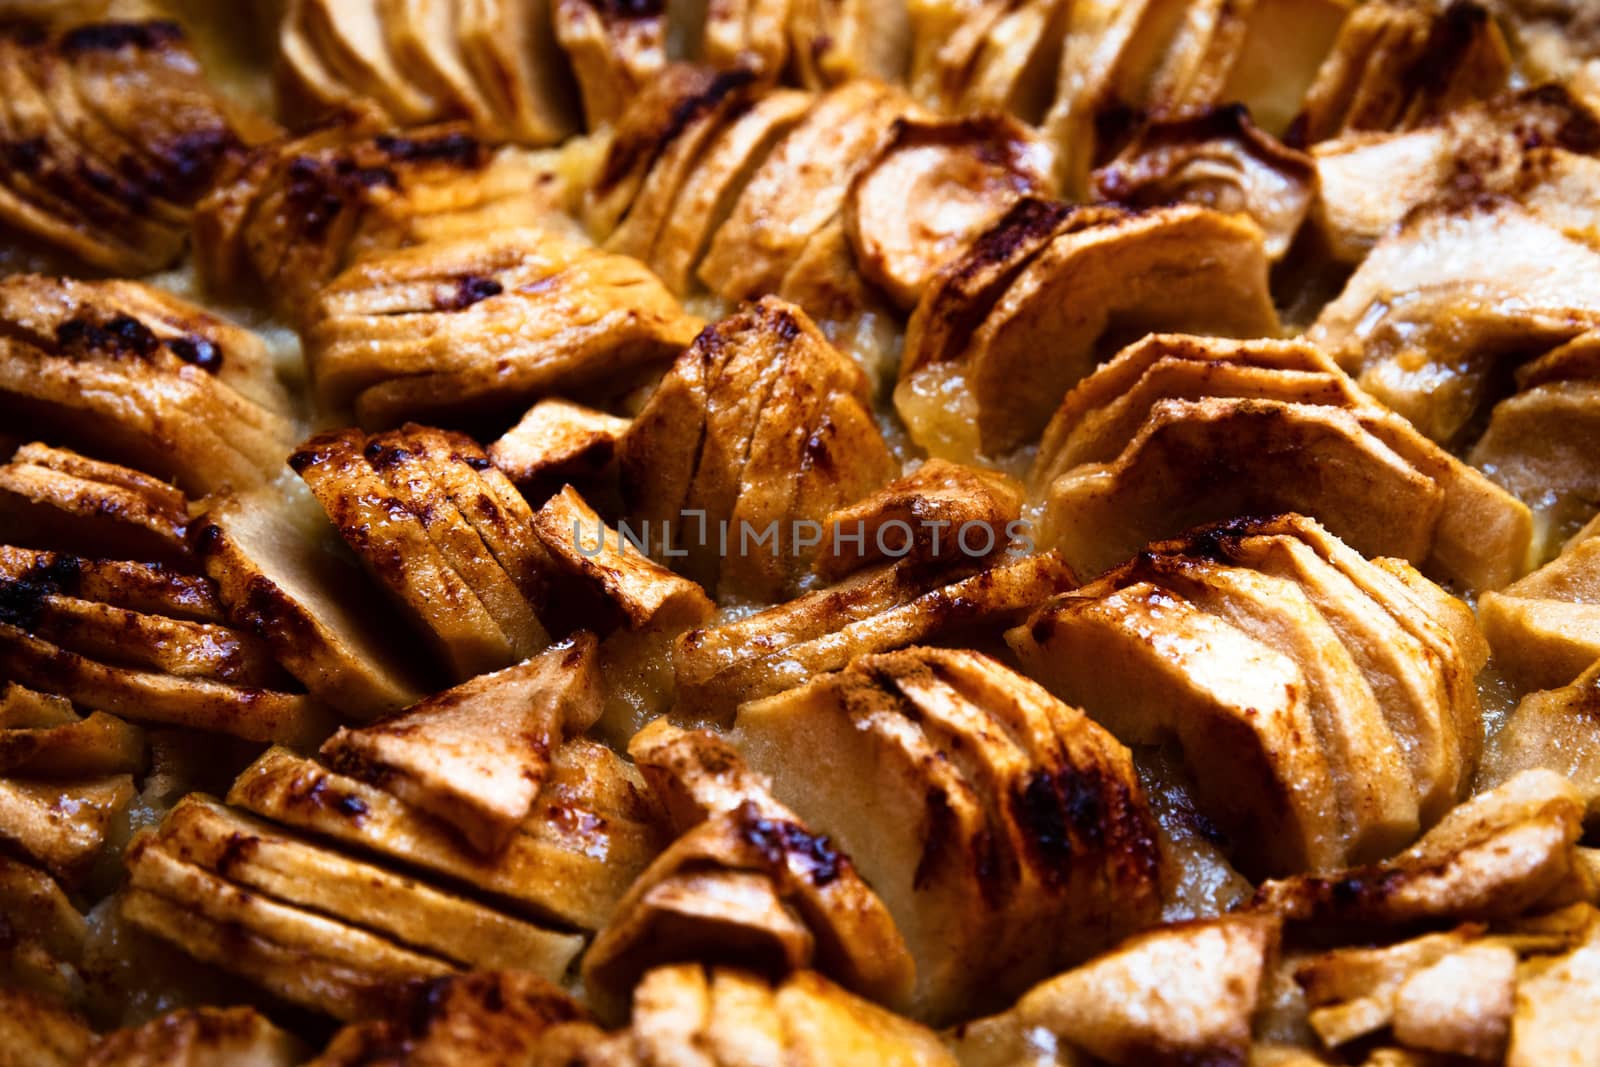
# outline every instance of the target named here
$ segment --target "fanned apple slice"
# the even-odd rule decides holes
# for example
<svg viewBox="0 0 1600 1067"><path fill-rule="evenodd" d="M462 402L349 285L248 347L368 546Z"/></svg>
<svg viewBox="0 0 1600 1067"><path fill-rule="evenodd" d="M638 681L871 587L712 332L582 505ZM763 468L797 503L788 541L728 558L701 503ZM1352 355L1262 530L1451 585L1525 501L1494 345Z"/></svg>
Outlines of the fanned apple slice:
<svg viewBox="0 0 1600 1067"><path fill-rule="evenodd" d="M0 470L0 537L11 543L35 548L74 551L91 556L147 559L161 563L183 565L190 561L186 539L188 516L184 495L168 484L123 467L87 459L74 453L36 443L22 446Z"/></svg>
<svg viewBox="0 0 1600 1067"><path fill-rule="evenodd" d="M462 679L507 665L517 658L510 642L476 594L431 541L417 515L392 493L365 457L366 437L358 430L328 432L311 438L290 457L290 466L299 473L343 537L377 579L418 623L454 676Z"/></svg>
<svg viewBox="0 0 1600 1067"><path fill-rule="evenodd" d="M193 794L177 804L156 832L157 847L183 862L196 865L237 886L291 906L314 911L469 968L520 967L557 981L580 949L580 936L546 929L501 914L481 904L443 892L378 866L354 860Z"/></svg>
<svg viewBox="0 0 1600 1067"><path fill-rule="evenodd" d="M771 777L776 797L837 839L888 906L918 965L917 1012L941 1020L1008 997L1062 965L1105 947L1119 932L1140 927L1158 908L1153 829L1127 750L1099 727L1022 678L970 652L912 649L858 658L844 671L792 692L741 706L731 739L752 767ZM1030 933L1042 924L1079 933L1043 944ZM807 771L801 752L825 761L826 773Z"/></svg>
<svg viewBox="0 0 1600 1067"><path fill-rule="evenodd" d="M388 939L238 887L196 865L178 859L147 836L134 844L128 852L129 883L121 899L122 914L135 926L171 942L194 957L252 979L296 1004L343 1019L358 1018L382 1009L386 986L409 979L445 976L459 969L441 958L408 949Z"/></svg>
<svg viewBox="0 0 1600 1067"><path fill-rule="evenodd" d="M936 273L1003 215L1019 197L1050 193L1050 161L1032 132L1009 117L991 114L956 120L933 121L904 118L897 121L867 164L855 176L845 206L845 225L860 268L867 279L884 289L902 309L912 309Z"/></svg>
<svg viewBox="0 0 1600 1067"><path fill-rule="evenodd" d="M285 510L285 497L275 490L263 489L235 497L214 498L195 524L194 548L234 623L268 643L279 661L316 697L341 713L365 719L412 704L421 696L420 672L377 636L368 619L377 608L356 568L325 550L318 537L334 533L312 509Z"/></svg>
<svg viewBox="0 0 1600 1067"><path fill-rule="evenodd" d="M1063 397L1103 359L1133 322L1140 333L1167 330L1227 336L1265 336L1279 331L1267 286L1267 261L1260 230L1250 221L1186 203L1136 213L1096 207L1059 216L1051 229L1032 224L1023 231L1039 235L1022 250L1000 239L978 239L923 296L910 324L894 400L918 441L947 459L1005 455L1041 433ZM1002 234L1017 230L1019 218L1006 217L994 226Z"/></svg>
<svg viewBox="0 0 1600 1067"><path fill-rule="evenodd" d="M514 656L527 657L549 644L549 636L528 599L475 528L459 510L440 480L434 477L426 458L411 446L413 435L408 428L370 437L362 453L387 486L417 518L439 552L469 586L510 643Z"/></svg>
<svg viewBox="0 0 1600 1067"><path fill-rule="evenodd" d="M582 94L584 115L590 129L613 123L623 112L629 99L644 89L663 68L667 58L668 13L662 0L617 4L601 0L549 0L555 38L565 53Z"/></svg>
<svg viewBox="0 0 1600 1067"><path fill-rule="evenodd" d="M145 614L204 623L222 623L226 621L215 589L205 576L180 573L156 563L85 558L63 553L0 545L0 578L13 581L24 580L43 581L62 594Z"/></svg>
<svg viewBox="0 0 1600 1067"><path fill-rule="evenodd" d="M550 756L566 736L580 734L599 718L602 706L594 635L584 633L516 666L485 675L427 699L396 716L357 730L342 729L324 744L319 753L335 769L376 784L412 806L447 822L485 855L498 851L527 817L549 771Z"/></svg>
<svg viewBox="0 0 1600 1067"><path fill-rule="evenodd" d="M1158 401L1141 429L1114 463L1081 465L1058 478L1049 489L1042 541L1060 548L1067 560L1087 573L1099 573L1156 538L1175 535L1184 528L1237 515L1294 511L1314 517L1359 551L1423 562L1433 550L1433 530L1444 505L1441 488L1371 434L1347 411L1302 404L1262 405L1243 400L1209 398L1197 401ZM1192 480L1197 457L1206 456L1206 489L1198 493Z"/></svg>
<svg viewBox="0 0 1600 1067"><path fill-rule="evenodd" d="M673 652L679 710L697 719L724 720L741 704L801 686L819 674L844 668L856 656L1006 626L1073 583L1072 571L1052 552L999 563L982 571L963 566L932 573L909 560L862 571L840 583L736 621L688 632L678 639Z"/></svg>
<svg viewBox="0 0 1600 1067"><path fill-rule="evenodd" d="M32 778L90 777L143 772L146 765L146 742L142 730L116 717L96 711L80 719L68 704L50 710L71 718L67 721L44 720L36 714L28 714L28 705L60 700L13 684L0 694L0 772Z"/></svg>
<svg viewBox="0 0 1600 1067"><path fill-rule="evenodd" d="M694 170L686 177L647 262L673 293L684 297L695 287L699 264L711 240L732 211L740 195L775 146L802 120L812 105L811 94L779 88L762 96L743 114L732 120L705 149Z"/></svg>
<svg viewBox="0 0 1600 1067"><path fill-rule="evenodd" d="M656 835L636 791L631 813L605 803L604 786L636 790L625 783L636 779L622 761L598 745L587 744L565 757L558 750L555 767L529 817L500 854L488 860L467 847L452 830L410 809L384 791L327 770L282 749L272 749L241 775L229 793L228 802L258 815L436 873L509 902L533 916L592 931L603 926L630 883L657 853ZM576 760L591 760L595 767L586 771Z"/></svg>
<svg viewBox="0 0 1600 1067"><path fill-rule="evenodd" d="M719 226L698 272L712 290L727 299L749 299L778 289L788 265L810 237L838 213L846 197L851 176L863 156L909 103L895 90L871 80L849 81L819 98L800 123L783 138L751 176L725 221Z"/></svg>
<svg viewBox="0 0 1600 1067"><path fill-rule="evenodd" d="M187 678L115 666L79 655L7 623L0 622L0 670L29 686L65 695L79 705L98 708L134 722L176 725L232 735L252 741L309 744L326 737L333 724L326 709L304 694L257 688L239 687L202 678Z"/></svg>
<svg viewBox="0 0 1600 1067"><path fill-rule="evenodd" d="M1007 636L1027 672L1065 700L1089 710L1127 744L1154 744L1175 737L1194 780L1201 807L1233 844L1236 862L1247 870L1331 869L1341 863L1346 850L1339 832L1339 797L1333 768L1318 744L1302 675L1296 664L1222 619L1153 584L1138 582L1099 596L1095 588L1054 599ZM1159 643L1142 635L1160 633Z"/></svg>

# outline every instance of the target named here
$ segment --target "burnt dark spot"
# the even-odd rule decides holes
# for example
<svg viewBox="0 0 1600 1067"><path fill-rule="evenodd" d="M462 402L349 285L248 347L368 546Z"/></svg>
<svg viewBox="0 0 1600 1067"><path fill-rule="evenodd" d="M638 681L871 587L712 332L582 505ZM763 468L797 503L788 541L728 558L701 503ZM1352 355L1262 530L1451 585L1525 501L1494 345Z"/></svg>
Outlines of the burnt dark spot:
<svg viewBox="0 0 1600 1067"><path fill-rule="evenodd" d="M1282 136L1282 143L1293 149L1304 149L1308 146L1309 138L1309 116L1302 112L1294 117L1286 128Z"/></svg>
<svg viewBox="0 0 1600 1067"><path fill-rule="evenodd" d="M392 160L399 162L439 162L467 168L481 166L486 160L486 153L480 141L468 133L458 131L434 137L418 138L393 135L383 135L376 138L375 146Z"/></svg>
<svg viewBox="0 0 1600 1067"><path fill-rule="evenodd" d="M464 463L474 471L481 472L487 471L493 467L492 463L487 457L481 456L471 455L469 456L459 456L455 457Z"/></svg>
<svg viewBox="0 0 1600 1067"><path fill-rule="evenodd" d="M688 92L675 102L662 123L648 125L645 129L626 129L613 144L594 186L598 192L608 189L637 168L647 168L695 121L719 107L730 95L752 84L756 77L754 72L740 66L714 75L702 90Z"/></svg>
<svg viewBox="0 0 1600 1067"><path fill-rule="evenodd" d="M1070 863L1074 851L1068 824L1069 817L1063 797L1058 791L1056 780L1047 772L1039 771L1030 776L1013 801L1018 823L1042 861L1042 867L1047 873L1063 869Z"/></svg>
<svg viewBox="0 0 1600 1067"><path fill-rule="evenodd" d="M442 311L459 311L464 310L492 297L501 295L504 291L503 286L498 280L474 275L463 275L455 280L454 286L441 298L436 300L436 307Z"/></svg>
<svg viewBox="0 0 1600 1067"><path fill-rule="evenodd" d="M607 18L618 19L657 17L665 11L665 0L587 0L589 6Z"/></svg>
<svg viewBox="0 0 1600 1067"><path fill-rule="evenodd" d="M343 197L339 193L337 175L327 171L315 160L308 157L300 157L289 163L286 201L305 236L313 240L321 239L344 207Z"/></svg>
<svg viewBox="0 0 1600 1067"><path fill-rule="evenodd" d="M215 175L218 166L226 154L240 146L240 141L230 128L219 120L215 125L186 131L168 140L154 144L149 150L163 168L165 177L158 190L164 196L176 202L190 203L207 190Z"/></svg>
<svg viewBox="0 0 1600 1067"><path fill-rule="evenodd" d="M167 346L172 353L182 360L211 373L218 373L223 363L223 356L220 348L204 338L193 337L175 339L168 342Z"/></svg>
<svg viewBox="0 0 1600 1067"><path fill-rule="evenodd" d="M355 818L364 817L369 811L368 805L358 797L346 794L338 797L334 803L335 809L345 815Z"/></svg>
<svg viewBox="0 0 1600 1067"><path fill-rule="evenodd" d="M802 329L799 323L788 309L771 309L771 327L782 342L791 342L800 336Z"/></svg>
<svg viewBox="0 0 1600 1067"><path fill-rule="evenodd" d="M226 878L232 869L241 863L246 862L258 852L261 842L257 837L236 832L230 834L216 863L216 873Z"/></svg>
<svg viewBox="0 0 1600 1067"><path fill-rule="evenodd" d="M760 853L765 861L775 867L786 866L796 861L814 886L824 887L838 879L842 858L826 835L814 835L794 823L763 818L753 802L745 801L737 811L741 836Z"/></svg>
<svg viewBox="0 0 1600 1067"><path fill-rule="evenodd" d="M213 523L206 521L195 527L191 535L192 549L198 556L205 557L212 555L221 549L225 538L223 531Z"/></svg>
<svg viewBox="0 0 1600 1067"><path fill-rule="evenodd" d="M37 173L48 149L47 143L43 137L32 137L20 141L8 142L0 150L0 158L8 170L29 175Z"/></svg>
<svg viewBox="0 0 1600 1067"><path fill-rule="evenodd" d="M826 473L832 473L836 468L835 460L831 450L830 442L834 435L834 425L830 417L825 415L816 429L806 437L802 452L802 471L816 470Z"/></svg>
<svg viewBox="0 0 1600 1067"><path fill-rule="evenodd" d="M96 51L115 51L128 47L150 50L184 41L183 32L176 22L164 20L139 22L108 22L86 25L71 30L61 38L60 49L67 56Z"/></svg>
<svg viewBox="0 0 1600 1067"><path fill-rule="evenodd" d="M930 789L924 799L926 831L923 849L913 876L913 889L924 889L931 883L953 842L955 819L948 798L942 789L936 787Z"/></svg>
<svg viewBox="0 0 1600 1067"><path fill-rule="evenodd" d="M65 352L89 352L121 356L131 355L149 359L159 348L159 341L151 330L137 319L120 313L107 321L103 325L78 317L63 322L56 328L56 344Z"/></svg>
<svg viewBox="0 0 1600 1067"><path fill-rule="evenodd" d="M425 1036L445 1011L454 981L449 976L424 981L417 986L408 1020L410 1032L417 1037Z"/></svg>
<svg viewBox="0 0 1600 1067"><path fill-rule="evenodd" d="M1472 0L1454 0L1432 24L1427 41L1407 70L1404 84L1407 95L1420 94L1435 95L1444 93L1475 45L1479 42L1489 25L1490 17L1487 10Z"/></svg>
<svg viewBox="0 0 1600 1067"><path fill-rule="evenodd" d="M77 557L52 555L42 559L15 579L0 579L0 621L29 631L36 624L48 597L77 590L81 576L81 561Z"/></svg>
<svg viewBox="0 0 1600 1067"><path fill-rule="evenodd" d="M1328 894L1330 901L1334 906L1343 908L1352 906L1360 902L1365 894L1366 888L1364 880L1357 876L1352 876L1334 880L1328 886Z"/></svg>
<svg viewBox="0 0 1600 1067"><path fill-rule="evenodd" d="M1095 163L1099 164L1114 156L1144 127L1147 117L1142 110L1120 103L1113 103L1100 107L1094 114L1095 135Z"/></svg>

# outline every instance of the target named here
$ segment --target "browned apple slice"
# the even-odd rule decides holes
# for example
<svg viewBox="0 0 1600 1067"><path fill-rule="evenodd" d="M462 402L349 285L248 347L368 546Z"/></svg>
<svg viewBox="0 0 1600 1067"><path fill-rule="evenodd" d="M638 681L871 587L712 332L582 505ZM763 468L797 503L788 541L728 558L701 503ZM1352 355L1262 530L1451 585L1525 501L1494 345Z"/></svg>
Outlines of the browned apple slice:
<svg viewBox="0 0 1600 1067"><path fill-rule="evenodd" d="M1251 1043L1252 1023L1278 941L1277 922L1260 916L1231 916L1214 920L1177 925L1132 937L1108 953L1033 988L1005 1013L966 1024L956 1046L963 1063L1023 1062L1045 1039L1111 1064L1176 1064L1196 1056L1243 1062Z"/></svg>
<svg viewBox="0 0 1600 1067"><path fill-rule="evenodd" d="M549 0L555 38L565 52L582 95L587 125L592 128L615 122L632 96L641 91L666 63L668 19L665 3L655 0L620 5L599 0Z"/></svg>
<svg viewBox="0 0 1600 1067"><path fill-rule="evenodd" d="M817 675L844 668L854 657L1006 626L1073 582L1071 571L1051 552L976 569L964 564L933 572L909 560L861 571L839 583L747 617L682 634L673 650L679 711L698 720L725 720L739 705L801 686Z"/></svg>
<svg viewBox="0 0 1600 1067"><path fill-rule="evenodd" d="M452 830L410 809L386 792L324 769L283 749L272 749L242 774L229 793L228 802L261 816L425 869L498 897L537 917L591 930L602 928L630 883L657 853L656 835L629 767L599 744L570 741L556 756L554 769L528 819L500 853L489 860L467 847ZM608 799L607 790L622 790L627 796Z"/></svg>
<svg viewBox="0 0 1600 1067"><path fill-rule="evenodd" d="M311 438L294 453L289 463L301 475L337 529L373 575L416 622L454 676L462 679L507 665L517 659L512 645L471 587L450 564L428 536L417 514L395 496L365 457L366 436L354 429L326 433Z"/></svg>
<svg viewBox="0 0 1600 1067"><path fill-rule="evenodd" d="M393 941L305 909L282 904L265 895L241 889L198 866L180 860L146 836L135 843L128 852L129 883L120 902L124 916L135 926L169 941L196 958L241 975L306 1008L347 1020L380 1011L386 986L405 979L444 976L459 969L439 957L405 948Z"/></svg>
<svg viewBox="0 0 1600 1067"><path fill-rule="evenodd" d="M935 274L1004 214L1019 197L1050 193L1050 162L1032 132L1008 116L989 114L958 120L899 119L867 164L857 173L844 206L847 232L862 274L882 288L904 309L912 309Z"/></svg>
<svg viewBox="0 0 1600 1067"><path fill-rule="evenodd" d="M196 523L193 542L199 558L235 624L268 643L278 659L312 694L338 712L364 719L407 706L421 696L419 677L425 673L406 661L372 627L378 605L355 568L326 550L321 542L334 533L314 508L286 510L288 503L280 492L262 489L236 497L214 498Z"/></svg>
<svg viewBox="0 0 1600 1067"><path fill-rule="evenodd" d="M496 853L525 821L549 771L550 756L566 736L578 736L599 718L601 710L596 641L592 634L584 633L516 666L482 676L427 699L392 718L356 730L342 729L321 746L320 754L333 768L379 786L412 806L447 822L484 854Z"/></svg>
<svg viewBox="0 0 1600 1067"><path fill-rule="evenodd" d="M1593 894L1592 884L1585 884L1577 842L1582 832L1583 800L1574 787L1559 774L1535 769L1521 774L1455 808L1414 846L1383 863L1324 875L1307 875L1261 884L1253 906L1283 915L1287 921L1323 927L1357 924L1382 927L1431 919L1491 919L1511 917L1539 907L1555 908Z"/></svg>
<svg viewBox="0 0 1600 1067"><path fill-rule="evenodd" d="M740 709L732 738L752 767L771 777L776 797L837 839L888 906L917 964L917 1012L936 1021L999 1003L1062 965L1105 947L1120 931L1139 928L1158 907L1152 824L1125 748L1100 728L1032 683L971 652L912 649L858 659L842 673ZM1045 923L1080 934L1043 944L1028 932ZM1097 800L1071 799L1066 792L1093 787ZM829 770L815 774L819 758Z"/></svg>
<svg viewBox="0 0 1600 1067"><path fill-rule="evenodd" d="M1097 198L1141 208L1188 201L1252 218L1264 233L1266 254L1274 263L1284 258L1309 212L1317 189L1317 169L1311 157L1284 146L1255 126L1243 105L1231 105L1144 126L1113 160L1094 171L1091 180Z"/></svg>
<svg viewBox="0 0 1600 1067"><path fill-rule="evenodd" d="M673 293L684 297L695 287L698 267L710 241L735 207L737 199L773 149L808 112L812 103L811 94L779 88L759 98L746 113L733 119L707 146L692 172L687 175L647 262Z"/></svg>
<svg viewBox="0 0 1600 1067"><path fill-rule="evenodd" d="M0 669L24 684L69 697L74 703L103 710L134 722L178 725L237 736L250 741L311 744L325 737L333 725L328 710L304 694L270 689L236 686L206 679L145 671L108 664L75 653L0 620Z"/></svg>
<svg viewBox="0 0 1600 1067"><path fill-rule="evenodd" d="M194 794L180 802L168 815L155 836L160 848L179 860L196 865L233 884L290 905L315 911L471 968L521 967L556 981L580 949L580 938L513 919L481 904L433 888L379 866L357 861Z"/></svg>
<svg viewBox="0 0 1600 1067"><path fill-rule="evenodd" d="M1092 371L1135 317L1140 332L1178 330L1227 336L1259 336L1277 333L1277 318L1266 289L1267 261L1260 231L1253 223L1190 204L1133 213L1102 209L1071 213L1055 223L1042 247L1014 268L1016 250L981 239L950 267L945 280L926 291L910 323L895 402L916 440L940 456L959 460L1006 454L1039 434L1069 389ZM951 284L976 273L983 288L970 296ZM1006 233L1017 228L1017 219L1002 219L995 228ZM938 326L952 320L958 328Z"/></svg>
<svg viewBox="0 0 1600 1067"><path fill-rule="evenodd" d="M547 399L534 404L512 428L488 447L487 453L494 465L525 493L544 487L552 489L562 480L598 474L613 459L616 447L630 425L630 420L556 399Z"/></svg>
<svg viewBox="0 0 1600 1067"><path fill-rule="evenodd" d="M61 782L32 782L0 777L0 836L68 884L80 884L105 850L126 834L126 814L135 794L131 776L126 774Z"/></svg>
<svg viewBox="0 0 1600 1067"><path fill-rule="evenodd" d="M844 203L853 171L889 125L909 104L898 92L872 80L849 81L819 98L794 129L783 138L750 177L725 221L718 227L698 274L714 292L728 299L750 299L778 289L790 263L809 238L837 214Z"/></svg>
<svg viewBox="0 0 1600 1067"><path fill-rule="evenodd" d="M1512 68L1506 40L1486 7L1474 2L1440 5L1417 5L1386 0L1354 10L1342 25L1332 51L1306 95L1303 107L1293 126L1292 138L1303 144L1313 144L1344 131L1402 129L1412 127L1470 101L1490 97L1506 85Z"/></svg>
<svg viewBox="0 0 1600 1067"><path fill-rule="evenodd" d="M298 1038L278 1027L250 1006L184 1008L163 1015L145 1025L117 1030L98 1043L84 1062L85 1067L142 1067L162 1063L196 1062L210 1059L216 1062L247 1062L256 1067L291 1067L302 1062L306 1048Z"/></svg>
<svg viewBox="0 0 1600 1067"><path fill-rule="evenodd" d="M307 333L307 351L319 396L332 408L352 404L364 425L390 426L410 418L438 418L520 412L542 395L579 392L604 397L623 393L688 343L700 328L640 262L596 250L572 238L529 228L458 237L365 258L337 278L319 295Z"/></svg>
<svg viewBox="0 0 1600 1067"><path fill-rule="evenodd" d="M709 327L677 361L619 445L624 490L633 512L649 530L653 550L682 554L684 572L716 590L721 599L768 600L792 591L822 542L822 521L836 508L855 501L889 478L893 460L871 413L868 380L854 362L830 344L803 310L768 296L749 309Z"/></svg>
<svg viewBox="0 0 1600 1067"><path fill-rule="evenodd" d="M834 581L867 565L908 556L926 562L956 562L960 556L983 556L985 546L997 553L1005 550L1019 530L1022 500L1021 486L999 472L964 466L935 458L860 501L832 512L823 522L824 539L816 570Z"/></svg>

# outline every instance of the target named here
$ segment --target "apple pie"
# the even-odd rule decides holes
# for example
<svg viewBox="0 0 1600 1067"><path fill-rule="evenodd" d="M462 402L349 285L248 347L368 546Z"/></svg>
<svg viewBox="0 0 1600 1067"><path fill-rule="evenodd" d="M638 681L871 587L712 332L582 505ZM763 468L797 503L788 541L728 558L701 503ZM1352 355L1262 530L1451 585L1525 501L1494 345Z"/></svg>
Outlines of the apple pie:
<svg viewBox="0 0 1600 1067"><path fill-rule="evenodd" d="M480 1067L1031 1067L1600 1066L1600 14L1569 0L0 0L0 1067L191 1065Z"/></svg>

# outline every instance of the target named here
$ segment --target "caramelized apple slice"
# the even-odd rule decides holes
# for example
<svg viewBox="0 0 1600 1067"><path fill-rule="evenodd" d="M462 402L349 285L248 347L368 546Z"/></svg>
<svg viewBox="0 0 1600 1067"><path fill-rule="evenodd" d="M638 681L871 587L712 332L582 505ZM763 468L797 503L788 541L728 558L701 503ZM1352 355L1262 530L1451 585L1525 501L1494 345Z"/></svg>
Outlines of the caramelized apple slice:
<svg viewBox="0 0 1600 1067"><path fill-rule="evenodd" d="M1309 875L1263 883L1256 894L1255 907L1283 915L1287 921L1324 927L1346 925L1387 926L1429 919L1490 919L1512 917L1540 906L1550 908L1572 903L1575 895L1593 893L1593 887L1573 878L1583 864L1575 845L1582 831L1583 802L1576 789L1557 773L1536 770L1523 773L1455 808L1414 846L1383 863L1327 875Z"/></svg>
<svg viewBox="0 0 1600 1067"><path fill-rule="evenodd" d="M937 1020L1004 997L1148 920L1158 907L1152 827L1126 750L1096 725L1034 685L973 653L914 649L858 659L845 671L789 693L741 707L732 738L753 767L771 776L777 797L838 838L887 905L918 964L917 1010ZM1041 923L1068 924L1082 935L1044 945L1028 934ZM820 777L805 771L799 753L825 753L831 770ZM1092 781L1098 800L1078 805L1061 790L1087 788Z"/></svg>
<svg viewBox="0 0 1600 1067"><path fill-rule="evenodd" d="M1252 1022L1278 940L1277 923L1259 916L1232 916L1209 921L1181 924L1131 937L1108 953L1033 988L1005 1013L965 1024L956 1048L964 1064L1024 1063L1045 1039L1111 1064L1181 1063L1194 1056L1243 1062L1251 1042Z"/></svg>
<svg viewBox="0 0 1600 1067"><path fill-rule="evenodd" d="M847 232L862 274L909 311L935 274L1001 217L1020 196L1048 194L1051 188L1049 160L1032 132L1008 116L989 114L958 120L933 121L904 118L897 120L882 144L854 178L844 208Z"/></svg>
<svg viewBox="0 0 1600 1067"><path fill-rule="evenodd" d="M516 666L479 677L415 705L396 716L357 730L342 729L321 746L320 754L333 768L378 785L412 806L450 824L485 855L498 851L528 816L549 769L550 756L565 736L579 735L599 718L601 707L594 635L582 634Z"/></svg>
<svg viewBox="0 0 1600 1067"><path fill-rule="evenodd" d="M195 526L194 549L235 624L267 642L280 663L317 697L338 712L365 719L412 704L420 695L419 672L383 642L368 622L377 609L358 571L319 543L334 533L321 516L291 505L281 492L263 489L236 497L214 498Z"/></svg>
<svg viewBox="0 0 1600 1067"><path fill-rule="evenodd" d="M1003 455L1042 432L1060 399L1106 355L1105 345L1136 318L1139 331L1170 329L1234 336L1270 335L1278 328L1266 287L1267 262L1259 231L1253 223L1187 204L1135 214L1096 209L1062 218L1043 247L1019 268L994 269L993 259L1016 261L1010 246L981 240L949 268L945 282L928 289L912 318L895 398L917 441L947 459ZM975 273L996 279L983 287L996 295L964 296L949 283ZM997 230L1015 230L1018 220L1002 219ZM1197 254L1209 265L1197 272Z"/></svg>
<svg viewBox="0 0 1600 1067"><path fill-rule="evenodd" d="M535 916L592 931L603 926L630 884L657 852L656 836L628 765L597 744L570 741L555 754L554 768L527 820L499 854L489 860L467 847L452 830L410 809L388 793L324 769L285 750L273 748L242 774L229 793L228 802L264 817L425 869L496 896Z"/></svg>
<svg viewBox="0 0 1600 1067"><path fill-rule="evenodd" d="M249 1063L254 1067L290 1067L303 1062L305 1047L299 1039L278 1027L250 1006L184 1008L163 1015L144 1025L115 1031L99 1043L84 1062L84 1067L142 1067L147 1064L213 1061Z"/></svg>

